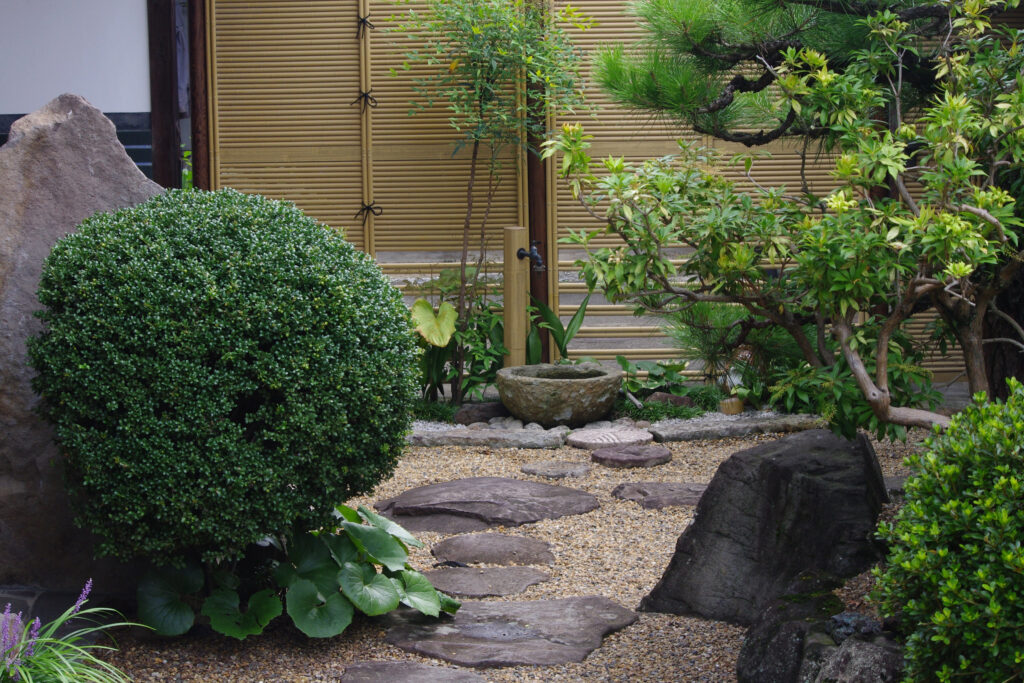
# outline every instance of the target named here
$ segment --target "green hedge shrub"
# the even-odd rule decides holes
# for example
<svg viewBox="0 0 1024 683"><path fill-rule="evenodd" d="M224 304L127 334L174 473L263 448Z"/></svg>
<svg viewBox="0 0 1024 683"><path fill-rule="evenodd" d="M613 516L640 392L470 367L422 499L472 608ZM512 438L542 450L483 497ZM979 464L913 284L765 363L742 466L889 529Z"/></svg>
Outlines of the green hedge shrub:
<svg viewBox="0 0 1024 683"><path fill-rule="evenodd" d="M406 307L373 260L290 204L227 190L215 192L171 191L137 207L91 217L55 246L45 263L39 291L45 330L30 342L30 358L39 375L34 386L43 397L66 458L66 479L80 525L99 534L98 553L175 564L192 555L207 561L238 558L249 543L298 528L313 529L331 520L335 505L370 490L393 471L409 424L409 405L416 392L416 347Z"/></svg>
<svg viewBox="0 0 1024 683"><path fill-rule="evenodd" d="M1024 387L1012 379L1007 403L985 403L982 396L953 420L948 432L928 439L928 452L907 459L913 473L906 483L906 503L892 524L881 526L881 534L891 545L887 568L880 573L876 596L884 613L900 616L901 629L905 632L907 669L909 680L961 680L994 681L1018 680L1024 677L1024 466Z"/></svg>

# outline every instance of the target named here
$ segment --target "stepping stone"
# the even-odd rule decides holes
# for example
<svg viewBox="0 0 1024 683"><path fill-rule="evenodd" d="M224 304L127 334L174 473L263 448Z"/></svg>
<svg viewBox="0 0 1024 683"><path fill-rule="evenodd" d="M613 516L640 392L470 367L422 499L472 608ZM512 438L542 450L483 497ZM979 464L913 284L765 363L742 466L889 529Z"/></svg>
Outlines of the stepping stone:
<svg viewBox="0 0 1024 683"><path fill-rule="evenodd" d="M708 440L743 436L760 433L795 432L819 428L821 421L819 417L812 415L777 415L763 416L748 412L731 419L722 419L720 416L714 419L666 420L656 423L649 428L656 442L699 440Z"/></svg>
<svg viewBox="0 0 1024 683"><path fill-rule="evenodd" d="M406 437L407 443L414 446L434 447L443 446L548 449L556 449L564 446L564 432L551 430L501 429L457 429L442 431L413 432Z"/></svg>
<svg viewBox="0 0 1024 683"><path fill-rule="evenodd" d="M646 430L631 428L618 428L599 429L587 428L571 432L566 439L567 445L578 448L590 450L613 446L627 446L649 444L653 439L652 434Z"/></svg>
<svg viewBox="0 0 1024 683"><path fill-rule="evenodd" d="M695 483L638 482L619 484L612 492L613 497L621 499L638 501L644 509L659 509L672 506L696 505L707 487L707 484Z"/></svg>
<svg viewBox="0 0 1024 683"><path fill-rule="evenodd" d="M530 567L501 567L497 568L454 568L422 572L437 590L456 596L477 598L514 595L523 592L527 587L552 579L549 574Z"/></svg>
<svg viewBox="0 0 1024 683"><path fill-rule="evenodd" d="M528 464L521 467L521 471L526 474L545 477L555 479L559 479L568 477L579 478L586 476L589 472L591 468L588 464L579 462L555 461L547 461L536 463Z"/></svg>
<svg viewBox="0 0 1024 683"><path fill-rule="evenodd" d="M672 458L672 453L667 447L658 445L646 445L642 446L611 447L594 450L591 454L592 461L605 466L615 468L625 468L652 467L670 462Z"/></svg>
<svg viewBox="0 0 1024 683"><path fill-rule="evenodd" d="M398 496L374 504L378 510L411 531L439 531L445 533L456 533L496 526L516 526L545 519L553 519L572 514L582 514L596 509L599 505L596 497L586 492L555 485L497 477L476 477L422 486L406 491Z"/></svg>
<svg viewBox="0 0 1024 683"><path fill-rule="evenodd" d="M456 536L438 543L432 547L431 554L440 561L453 561L468 564L478 563L508 565L523 565L552 564L555 560L548 543L524 536L513 536L496 533L481 533Z"/></svg>
<svg viewBox="0 0 1024 683"><path fill-rule="evenodd" d="M413 610L398 610L379 618L390 627L385 640L404 650L444 660L461 666L490 667L529 665L554 665L581 661L600 645L603 637L634 622L638 615L602 596L519 602L465 602L454 617L441 619L424 618Z"/></svg>
<svg viewBox="0 0 1024 683"><path fill-rule="evenodd" d="M391 661L387 662L359 662L346 667L340 681L344 683L435 683L442 681L449 683L483 683L487 680L472 672L448 667L442 667L412 662Z"/></svg>

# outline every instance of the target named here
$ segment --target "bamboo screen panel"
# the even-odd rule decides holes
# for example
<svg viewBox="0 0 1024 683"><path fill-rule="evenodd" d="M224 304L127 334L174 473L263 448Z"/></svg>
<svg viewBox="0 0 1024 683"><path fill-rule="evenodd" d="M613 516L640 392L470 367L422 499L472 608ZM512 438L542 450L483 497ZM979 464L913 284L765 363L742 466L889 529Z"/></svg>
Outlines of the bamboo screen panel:
<svg viewBox="0 0 1024 683"><path fill-rule="evenodd" d="M359 94L360 45L356 38L357 1L321 0L294 1L211 0L209 5L212 180L214 187L229 187L291 201L322 222L345 229L347 238L361 248L366 244L362 233L353 227L353 214L360 208L363 189L359 108L350 104Z"/></svg>

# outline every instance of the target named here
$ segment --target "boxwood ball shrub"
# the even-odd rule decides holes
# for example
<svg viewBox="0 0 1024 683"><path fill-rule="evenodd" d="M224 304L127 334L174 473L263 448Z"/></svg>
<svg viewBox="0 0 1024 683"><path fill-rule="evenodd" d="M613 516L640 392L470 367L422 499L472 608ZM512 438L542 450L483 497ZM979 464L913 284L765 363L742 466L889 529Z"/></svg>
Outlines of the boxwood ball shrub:
<svg viewBox="0 0 1024 683"><path fill-rule="evenodd" d="M246 546L268 535L315 528L332 520L334 506L373 487L394 470L409 424L408 406L416 393L416 347L406 306L372 259L289 203L226 191L171 191L134 208L92 216L56 245L45 262L39 289L45 331L30 341L30 359L38 373L34 387L43 398L65 457L66 481L79 524L98 534L98 554L176 564L188 556L210 561L239 558Z"/></svg>
<svg viewBox="0 0 1024 683"><path fill-rule="evenodd" d="M939 680L1004 681L1024 678L1024 450L1024 387L1012 379L1007 403L984 403L983 396L954 418L948 432L927 440L928 452L907 459L914 474L906 482L906 502L892 525L882 525L881 534L891 544L886 570L880 572L876 595L884 614L897 615L906 637L906 657L908 680Z"/></svg>

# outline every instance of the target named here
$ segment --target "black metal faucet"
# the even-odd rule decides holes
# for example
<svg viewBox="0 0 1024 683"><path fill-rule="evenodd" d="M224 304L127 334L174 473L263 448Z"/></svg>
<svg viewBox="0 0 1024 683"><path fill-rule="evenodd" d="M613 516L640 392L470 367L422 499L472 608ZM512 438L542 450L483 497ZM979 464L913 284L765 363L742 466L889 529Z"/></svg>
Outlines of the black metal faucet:
<svg viewBox="0 0 1024 683"><path fill-rule="evenodd" d="M532 270L536 272L544 272L546 269L542 256L538 250L538 246L542 243L538 240L530 240L530 251L522 247L516 252L519 259L529 258L532 263Z"/></svg>

